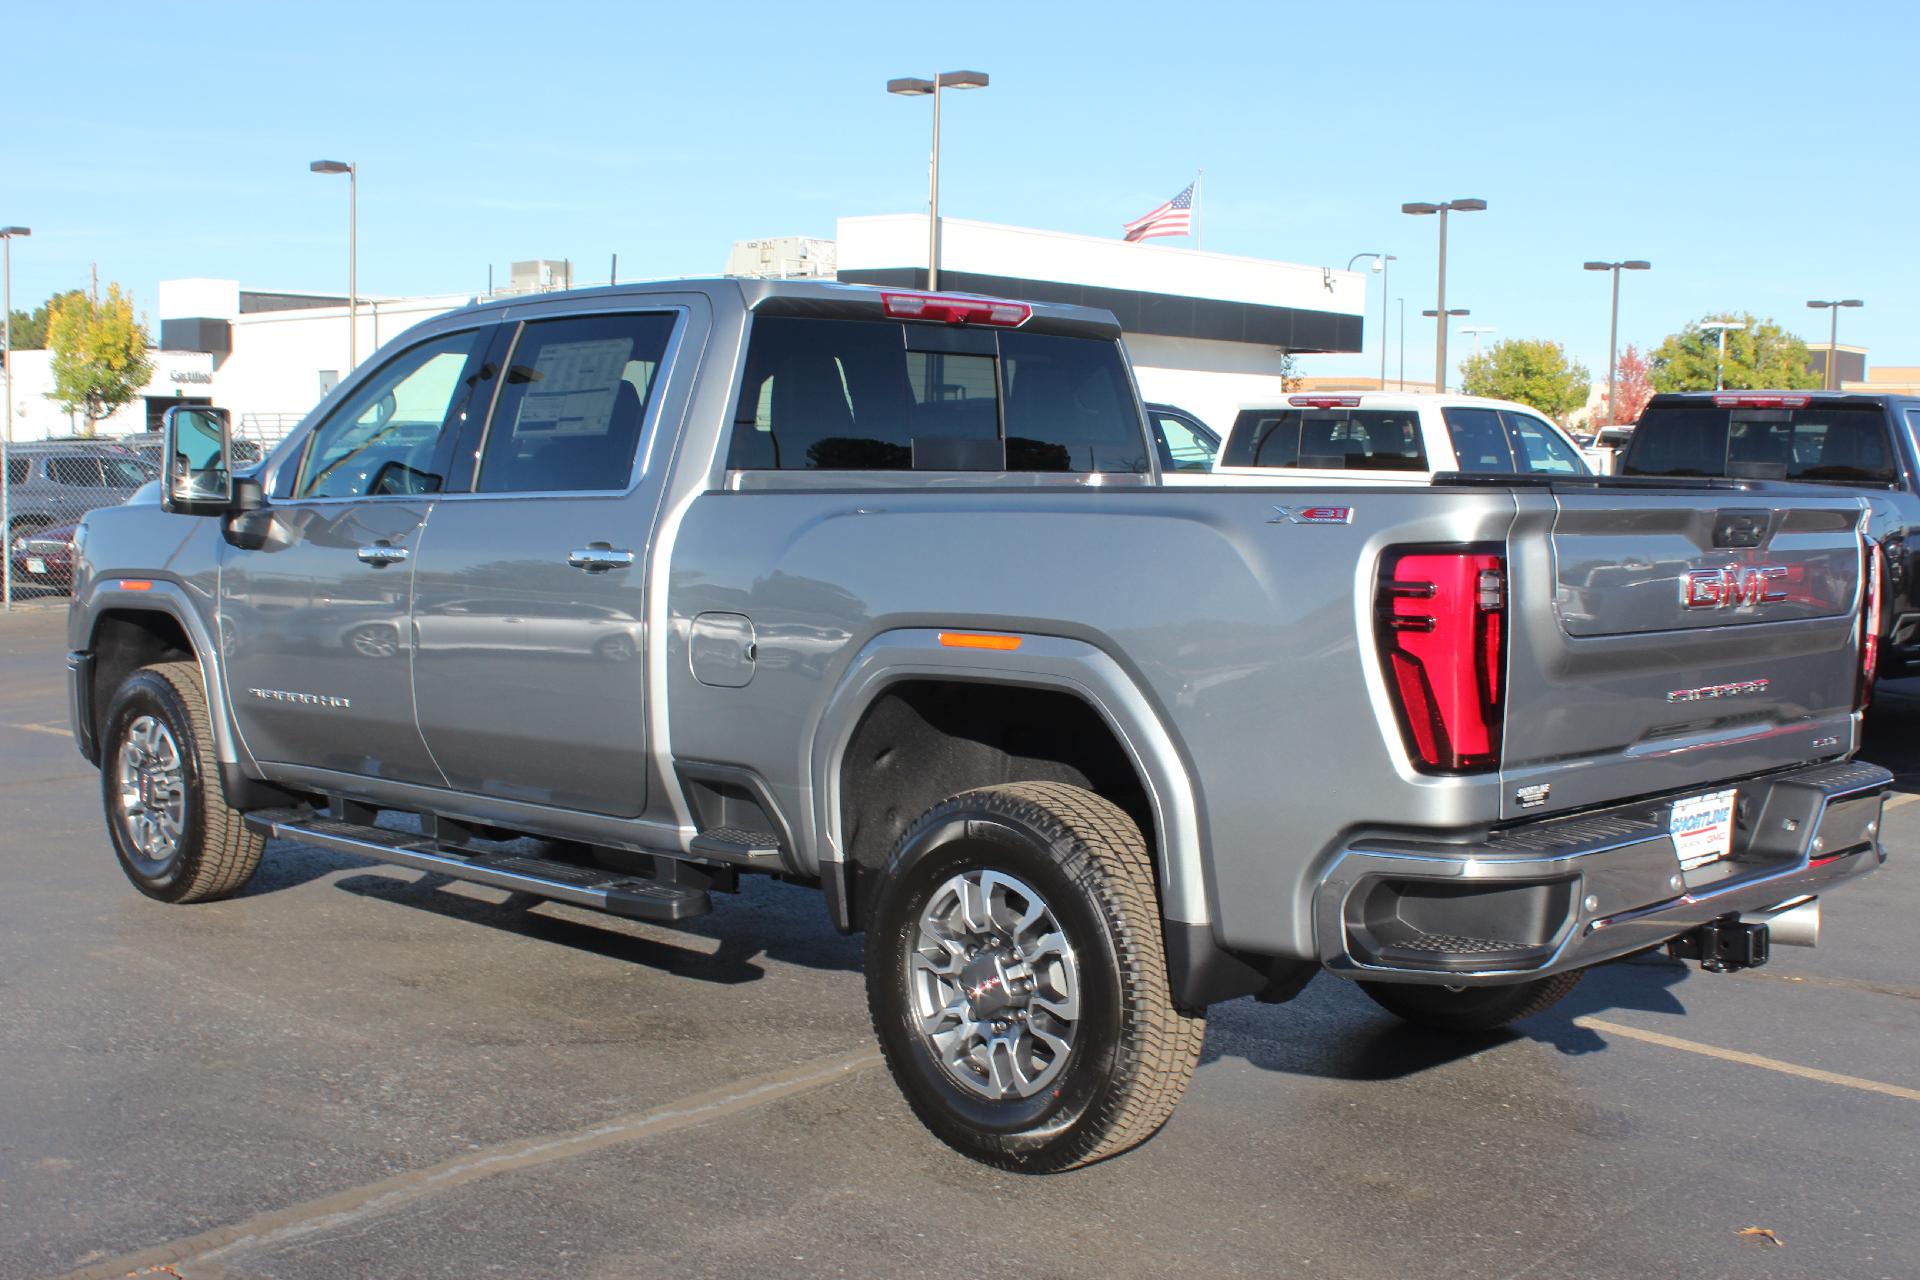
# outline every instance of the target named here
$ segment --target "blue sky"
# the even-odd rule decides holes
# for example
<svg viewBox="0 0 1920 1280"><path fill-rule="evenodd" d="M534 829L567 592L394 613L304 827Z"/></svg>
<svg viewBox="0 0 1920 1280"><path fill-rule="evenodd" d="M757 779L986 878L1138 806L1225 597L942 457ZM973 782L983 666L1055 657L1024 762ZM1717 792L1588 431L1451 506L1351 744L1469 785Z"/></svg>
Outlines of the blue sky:
<svg viewBox="0 0 1920 1280"><path fill-rule="evenodd" d="M871 4L276 3L98 4L17 0L6 20L7 131L0 139L0 221L33 227L13 253L15 307L86 281L91 261L151 309L158 279L206 274L288 289L344 291L346 182L306 172L316 157L360 163L360 288L381 295L478 290L513 258L572 257L585 281L619 255L622 278L717 272L733 239L782 234L832 235L836 216L924 209L928 103L884 94L886 78L963 68L988 71L992 87L944 100L943 212L950 216L1109 235L1205 170L1205 248L1335 267L1362 250L1397 253L1390 294L1406 297L1408 376L1431 373L1435 220L1400 215L1401 202L1482 196L1491 209L1453 220L1448 299L1503 337L1555 337L1604 376L1608 279L1579 269L1586 258L1650 258L1655 269L1624 280L1620 340L1647 344L1715 308L1747 309L1824 340L1807 298L1864 297L1840 327L1877 364L1920 364L1916 93L1912 73L1920 4L1476 3L1053 4L980 1ZM1364 357L1307 357L1310 374L1377 368L1379 292L1371 292Z"/></svg>

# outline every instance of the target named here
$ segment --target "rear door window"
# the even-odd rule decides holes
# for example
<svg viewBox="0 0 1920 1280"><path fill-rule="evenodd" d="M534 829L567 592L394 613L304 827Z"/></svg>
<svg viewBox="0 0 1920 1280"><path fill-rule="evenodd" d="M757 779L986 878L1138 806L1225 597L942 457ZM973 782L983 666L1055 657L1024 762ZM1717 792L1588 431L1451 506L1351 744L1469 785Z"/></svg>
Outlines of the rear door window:
<svg viewBox="0 0 1920 1280"><path fill-rule="evenodd" d="M641 428L676 320L672 312L572 317L526 323L508 358L505 376L487 433L476 492L623 491L629 486Z"/></svg>
<svg viewBox="0 0 1920 1280"><path fill-rule="evenodd" d="M1221 466L1333 470L1426 471L1427 465L1416 410L1334 409L1246 410L1239 415L1220 458Z"/></svg>
<svg viewBox="0 0 1920 1280"><path fill-rule="evenodd" d="M1878 406L1814 404L1792 410L1699 404L1650 407L1634 430L1620 469L1622 474L1666 477L1699 476L1863 484L1893 483L1897 475L1884 413Z"/></svg>
<svg viewBox="0 0 1920 1280"><path fill-rule="evenodd" d="M1124 364L1114 343L1091 339L978 329L952 331L880 321L765 316L754 319L729 452L729 468L745 470L815 470L1146 471L1145 437Z"/></svg>
<svg viewBox="0 0 1920 1280"><path fill-rule="evenodd" d="M1489 408L1462 406L1446 406L1441 411L1455 453L1457 469L1463 472L1511 473L1516 470L1512 444L1498 410Z"/></svg>
<svg viewBox="0 0 1920 1280"><path fill-rule="evenodd" d="M70 455L48 458L47 469L49 478L57 484L73 487L98 488L104 486L99 459L89 455Z"/></svg>

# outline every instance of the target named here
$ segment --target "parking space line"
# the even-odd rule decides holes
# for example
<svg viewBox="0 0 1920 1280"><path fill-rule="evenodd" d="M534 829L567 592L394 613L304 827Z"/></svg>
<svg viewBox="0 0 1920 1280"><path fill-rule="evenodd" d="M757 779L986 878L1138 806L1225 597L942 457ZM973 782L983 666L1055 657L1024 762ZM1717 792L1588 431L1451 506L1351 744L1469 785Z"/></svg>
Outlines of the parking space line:
<svg viewBox="0 0 1920 1280"><path fill-rule="evenodd" d="M5 727L17 730L49 734L65 738L71 735L71 728L33 723L7 723Z"/></svg>
<svg viewBox="0 0 1920 1280"><path fill-rule="evenodd" d="M253 1216L241 1222L104 1261L61 1276L57 1280L107 1280L145 1269L203 1261L235 1250L268 1247L312 1233L344 1227L400 1207L415 1200L490 1177L576 1157L608 1146L656 1137L726 1117L833 1084L882 1064L877 1049L865 1049L730 1083L719 1088L570 1133L535 1136L460 1155L430 1166Z"/></svg>
<svg viewBox="0 0 1920 1280"><path fill-rule="evenodd" d="M1601 1032L1730 1062L1761 1068L1812 1081L1842 1086L1908 1101L1920 1102L1920 1090L1787 1062L1759 1055L1684 1039L1649 1030L1587 1016L1572 1019L1574 1025Z"/></svg>

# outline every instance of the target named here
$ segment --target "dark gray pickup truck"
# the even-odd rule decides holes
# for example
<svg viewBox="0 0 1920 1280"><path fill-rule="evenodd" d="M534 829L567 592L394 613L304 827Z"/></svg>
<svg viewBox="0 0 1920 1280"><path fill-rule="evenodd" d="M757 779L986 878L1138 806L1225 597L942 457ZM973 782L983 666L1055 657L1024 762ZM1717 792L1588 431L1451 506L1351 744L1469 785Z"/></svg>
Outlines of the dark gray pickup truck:
<svg viewBox="0 0 1920 1280"><path fill-rule="evenodd" d="M686 920L754 872L819 887L832 925L864 932L872 1020L897 1082L927 1126L961 1152L1017 1170L1067 1169L1127 1149L1164 1123L1199 1060L1208 1005L1247 994L1283 1001L1322 971L1357 982L1387 1009L1428 1026L1489 1028L1545 1009L1592 965L1662 945L1721 969L1763 962L1770 939L1808 941L1824 890L1877 866L1885 770L1852 762L1872 647L1862 643L1871 572L1859 497L1724 482L1458 475L1406 488L1167 488L1111 315L1089 309L816 283L717 280L591 290L470 306L410 330L348 379L268 459L236 475L227 423L205 409L170 416L159 492L88 518L79 541L69 658L74 734L101 774L111 843L134 886L167 903L235 894L274 836L653 922Z"/></svg>

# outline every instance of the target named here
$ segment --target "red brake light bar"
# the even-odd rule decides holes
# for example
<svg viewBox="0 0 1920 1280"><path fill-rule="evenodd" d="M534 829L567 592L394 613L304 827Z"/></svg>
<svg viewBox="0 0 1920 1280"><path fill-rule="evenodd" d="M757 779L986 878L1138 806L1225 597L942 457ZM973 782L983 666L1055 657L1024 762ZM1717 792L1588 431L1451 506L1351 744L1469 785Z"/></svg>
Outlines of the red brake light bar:
<svg viewBox="0 0 1920 1280"><path fill-rule="evenodd" d="M1027 304L1013 301L961 296L890 292L881 294L884 313L892 318L937 321L955 325L973 323L1015 328L1026 322L1032 314L1032 308Z"/></svg>
<svg viewBox="0 0 1920 1280"><path fill-rule="evenodd" d="M1362 402L1358 396L1338 396L1294 395L1289 398L1289 404L1296 407L1327 409L1334 408L1358 408Z"/></svg>
<svg viewBox="0 0 1920 1280"><path fill-rule="evenodd" d="M1883 594L1882 582L1884 549L1863 531L1862 542L1864 578L1861 629L1859 641L1860 667L1856 688L1855 711L1863 710L1870 704L1876 679L1879 657Z"/></svg>
<svg viewBox="0 0 1920 1280"><path fill-rule="evenodd" d="M1715 407L1734 408L1761 408L1790 409L1803 408L1811 403L1811 397L1807 395L1767 395L1717 394L1714 398Z"/></svg>

